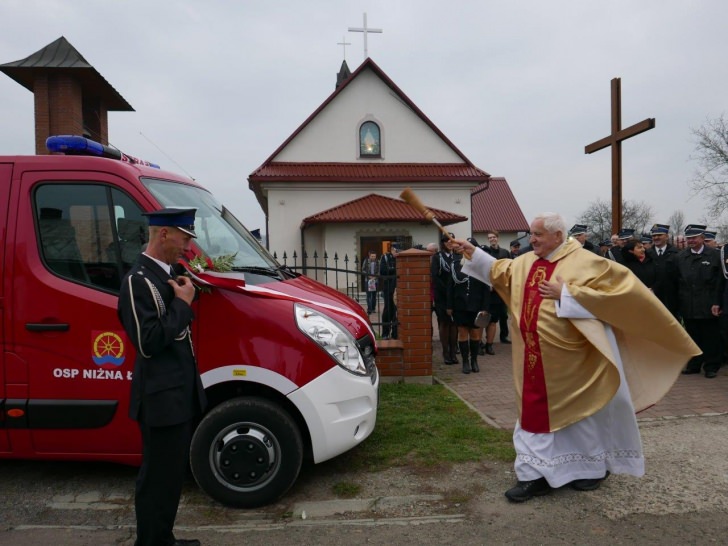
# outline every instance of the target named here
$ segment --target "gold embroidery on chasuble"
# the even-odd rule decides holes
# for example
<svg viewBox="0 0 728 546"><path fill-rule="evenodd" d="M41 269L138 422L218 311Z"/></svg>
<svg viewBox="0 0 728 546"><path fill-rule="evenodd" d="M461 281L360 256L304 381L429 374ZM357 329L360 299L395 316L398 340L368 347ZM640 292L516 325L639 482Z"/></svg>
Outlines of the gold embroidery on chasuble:
<svg viewBox="0 0 728 546"><path fill-rule="evenodd" d="M539 335L538 328L539 310L544 298L539 291L539 285L550 278L557 264L539 258L533 265L529 273L525 288L524 301L520 321L520 327L523 339L528 340L524 348L522 404L521 413L521 426L526 430L533 432L546 432L550 431L549 416L549 405L542 356L539 344Z"/></svg>

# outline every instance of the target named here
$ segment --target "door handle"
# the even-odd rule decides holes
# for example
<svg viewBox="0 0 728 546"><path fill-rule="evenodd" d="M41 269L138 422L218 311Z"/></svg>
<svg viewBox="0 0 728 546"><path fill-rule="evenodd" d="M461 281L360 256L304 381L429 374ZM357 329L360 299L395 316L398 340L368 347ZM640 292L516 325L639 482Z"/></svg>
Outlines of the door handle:
<svg viewBox="0 0 728 546"><path fill-rule="evenodd" d="M67 331L70 329L70 325L66 323L50 324L26 323L25 327L27 331L37 332L60 331Z"/></svg>

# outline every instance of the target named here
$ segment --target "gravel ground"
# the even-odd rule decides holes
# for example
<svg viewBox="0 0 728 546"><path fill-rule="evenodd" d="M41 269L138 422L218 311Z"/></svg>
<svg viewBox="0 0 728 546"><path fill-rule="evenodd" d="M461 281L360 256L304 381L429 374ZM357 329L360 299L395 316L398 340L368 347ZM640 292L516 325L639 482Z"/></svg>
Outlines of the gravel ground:
<svg viewBox="0 0 728 546"><path fill-rule="evenodd" d="M647 463L647 474L641 479L625 476L610 476L596 492L576 492L567 487L520 505L509 504L502 494L516 481L510 463L471 463L431 469L400 467L377 473L350 473L337 471L332 463L305 469L296 486L280 502L257 511L230 510L211 501L191 483L187 485L178 520L179 537L201 537L205 545L260 544L587 544L701 544L724 543L728 525L725 515L728 503L728 415L715 416L640 422ZM133 543L133 507L131 499L135 469L108 465L6 461L0 463L0 544L56 545L117 544L129 546ZM332 488L342 483L359 485L360 489L353 500L337 499Z"/></svg>

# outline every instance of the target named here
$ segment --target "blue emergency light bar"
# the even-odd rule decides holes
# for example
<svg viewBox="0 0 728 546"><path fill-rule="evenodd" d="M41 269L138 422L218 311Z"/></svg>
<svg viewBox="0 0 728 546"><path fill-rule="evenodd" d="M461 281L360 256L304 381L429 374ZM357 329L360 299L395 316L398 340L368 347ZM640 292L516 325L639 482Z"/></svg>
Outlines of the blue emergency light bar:
<svg viewBox="0 0 728 546"><path fill-rule="evenodd" d="M50 152L61 153L68 155L89 155L120 160L135 164L143 165L159 169L159 166L123 153L119 150L84 137L73 135L49 136L46 141L46 147Z"/></svg>

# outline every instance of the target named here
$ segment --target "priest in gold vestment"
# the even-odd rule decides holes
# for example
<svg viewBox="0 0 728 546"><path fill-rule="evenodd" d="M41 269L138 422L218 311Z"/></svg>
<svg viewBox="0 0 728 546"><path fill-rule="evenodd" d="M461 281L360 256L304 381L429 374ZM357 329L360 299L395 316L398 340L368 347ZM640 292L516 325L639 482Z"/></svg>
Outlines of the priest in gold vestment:
<svg viewBox="0 0 728 546"><path fill-rule="evenodd" d="M532 220L530 242L533 250L513 259L496 259L464 240L455 241L455 249L468 257L462 271L491 285L508 305L514 325L512 338L513 372L520 415L514 431L517 485L505 493L512 502L522 502L567 484L578 490L595 490L610 473L644 475L644 458L635 413L654 404L669 391L687 360L701 352L659 300L626 267L583 249L577 241L566 240L566 226L561 215L545 212Z"/></svg>

